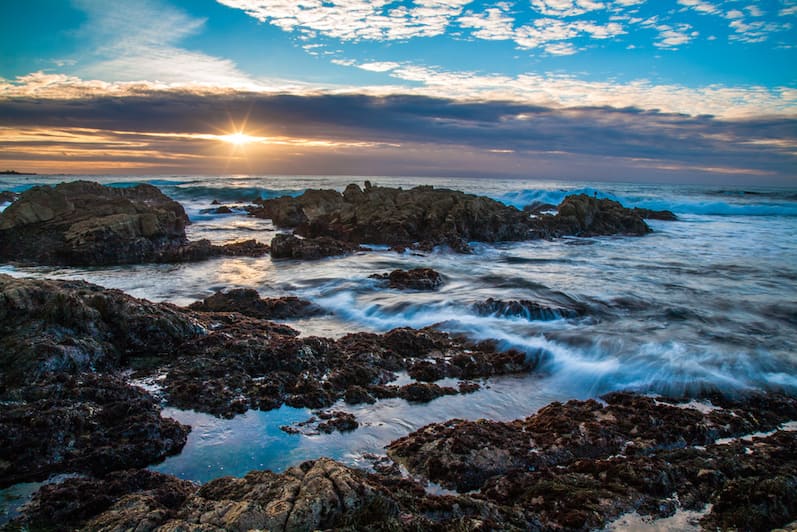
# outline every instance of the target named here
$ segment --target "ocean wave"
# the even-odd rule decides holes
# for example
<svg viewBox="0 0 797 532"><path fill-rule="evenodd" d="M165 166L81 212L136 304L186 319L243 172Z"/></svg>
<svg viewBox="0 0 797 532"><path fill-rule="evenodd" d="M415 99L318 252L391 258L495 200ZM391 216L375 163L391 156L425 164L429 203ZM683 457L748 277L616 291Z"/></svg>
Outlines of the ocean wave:
<svg viewBox="0 0 797 532"><path fill-rule="evenodd" d="M233 202L250 202L256 199L270 199L285 196L297 196L304 192L304 189L276 189L246 186L236 187L226 187L193 185L187 186L182 185L170 187L160 187L164 193L177 200L206 200L211 201L216 200L222 203Z"/></svg>
<svg viewBox="0 0 797 532"><path fill-rule="evenodd" d="M762 192L742 191L710 191L702 192L695 197L681 196L674 198L662 197L660 192L650 196L635 194L617 194L590 187L548 190L544 189L523 189L490 196L505 204L519 208L535 204L545 204L558 205L568 195L583 194L617 201L628 207L636 207L654 210L669 210L677 214L713 216L781 216L792 217L797 216L797 194L792 191ZM728 198L728 201L716 200L718 195Z"/></svg>

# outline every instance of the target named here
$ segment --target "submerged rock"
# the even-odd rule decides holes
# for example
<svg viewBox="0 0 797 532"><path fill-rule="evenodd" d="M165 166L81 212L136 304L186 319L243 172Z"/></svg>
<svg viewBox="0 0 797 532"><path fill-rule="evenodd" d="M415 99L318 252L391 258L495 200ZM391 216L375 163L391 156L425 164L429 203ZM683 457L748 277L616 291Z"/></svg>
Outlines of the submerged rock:
<svg viewBox="0 0 797 532"><path fill-rule="evenodd" d="M302 238L292 235L282 233L274 236L271 242L271 256L275 259L290 259L315 260L327 257L349 254L362 249L358 246L328 237Z"/></svg>
<svg viewBox="0 0 797 532"><path fill-rule="evenodd" d="M225 254L262 254L268 250L261 244L238 245L228 250L223 246L216 246L207 241L189 242L184 232L189 220L182 206L161 193L156 187L144 184L128 188L107 187L94 182L76 181L53 186L37 186L23 193L0 214L0 260L60 265L105 265L150 262L174 262L198 260Z"/></svg>
<svg viewBox="0 0 797 532"><path fill-rule="evenodd" d="M506 301L489 298L486 300L475 303L471 306L475 312L481 315L493 315L505 317L522 317L530 321L540 320L545 321L566 318L573 318L581 316L585 312L583 308L569 308L548 306L534 301L524 300L510 300Z"/></svg>
<svg viewBox="0 0 797 532"><path fill-rule="evenodd" d="M408 289L417 290L435 290L442 286L443 282L442 276L436 271L430 268L415 268L417 269L405 270L398 269L386 274L374 274L368 277L382 280L386 280L389 288L404 290Z"/></svg>
<svg viewBox="0 0 797 532"><path fill-rule="evenodd" d="M208 312L237 312L251 317L265 319L280 319L303 318L323 314L324 310L309 301L293 296L288 296L277 298L261 298L256 290L252 289L240 288L223 292L219 291L199 302L195 302L187 307L193 310Z"/></svg>
<svg viewBox="0 0 797 532"><path fill-rule="evenodd" d="M171 419L161 418L158 403L150 394L115 377L84 374L75 376L59 376L37 381L0 395L3 405L0 411L0 489L19 482L40 481L55 473L84 473L99 475L118 469L144 467L180 451L184 445L190 428Z"/></svg>

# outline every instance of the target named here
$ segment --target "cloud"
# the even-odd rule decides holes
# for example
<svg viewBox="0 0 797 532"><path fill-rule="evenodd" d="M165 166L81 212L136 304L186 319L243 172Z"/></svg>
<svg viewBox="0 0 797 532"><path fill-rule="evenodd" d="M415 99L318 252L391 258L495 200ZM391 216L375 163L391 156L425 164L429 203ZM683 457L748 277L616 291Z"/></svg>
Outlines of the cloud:
<svg viewBox="0 0 797 532"><path fill-rule="evenodd" d="M604 9L606 6L603 2L599 2L592 0L531 0L531 4L534 9L543 15L547 16L564 17L570 17L580 15L592 11Z"/></svg>
<svg viewBox="0 0 797 532"><path fill-rule="evenodd" d="M464 28L474 28L472 35L477 38L487 40L512 40L514 36L514 19L506 13L504 9L493 7L480 14L469 12L459 18L458 21L459 25Z"/></svg>
<svg viewBox="0 0 797 532"><path fill-rule="evenodd" d="M416 0L411 7L397 6L391 0L334 0L330 1L310 0L299 2L291 0L216 0L221 4L244 11L261 22L268 22L288 32L298 31L316 33L343 41L370 40L400 40L418 37L431 37L443 34L452 21L471 0Z"/></svg>
<svg viewBox="0 0 797 532"><path fill-rule="evenodd" d="M82 77L118 81L150 80L166 83L184 82L205 83L223 86L252 86L255 80L240 71L232 61L185 49L178 46L181 41L202 31L205 20L191 17L179 10L156 0L143 0L119 5L97 0L74 0L75 5L86 13L87 21L76 34L91 44L85 48L92 51L76 60L73 71Z"/></svg>
<svg viewBox="0 0 797 532"><path fill-rule="evenodd" d="M0 161L63 159L58 153L73 154L65 161L125 160L171 168L183 165L183 171L216 172L229 158L229 146L218 139L230 131L231 123L247 122L246 133L259 139L248 162L262 164L255 171L322 168L322 161L338 161L340 173L353 172L367 162L374 169L381 155L384 175L434 166L441 173L468 174L463 159L487 171L486 163L495 164L491 175L536 174L529 165L535 160L547 160L558 170L599 168L629 177L652 176L665 169L673 175L691 176L692 171L739 176L763 175L774 181L792 179L797 156L797 118L718 120L710 117L593 106L563 108L507 102L464 102L448 98L402 95L385 96L316 94L312 95L267 94L244 92L194 93L183 90L152 90L124 97L95 95L89 98L34 100L19 98L0 100L4 127L0 132Z"/></svg>

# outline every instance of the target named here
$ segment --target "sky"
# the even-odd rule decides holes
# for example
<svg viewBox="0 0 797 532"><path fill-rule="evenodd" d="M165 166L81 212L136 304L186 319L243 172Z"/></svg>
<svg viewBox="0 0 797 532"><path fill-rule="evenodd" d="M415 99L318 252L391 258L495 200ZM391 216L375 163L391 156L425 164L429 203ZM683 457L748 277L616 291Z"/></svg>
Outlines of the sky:
<svg viewBox="0 0 797 532"><path fill-rule="evenodd" d="M0 3L0 168L43 173L154 174L357 175L449 176L704 183L797 185L797 0L320 0L6 0Z"/></svg>

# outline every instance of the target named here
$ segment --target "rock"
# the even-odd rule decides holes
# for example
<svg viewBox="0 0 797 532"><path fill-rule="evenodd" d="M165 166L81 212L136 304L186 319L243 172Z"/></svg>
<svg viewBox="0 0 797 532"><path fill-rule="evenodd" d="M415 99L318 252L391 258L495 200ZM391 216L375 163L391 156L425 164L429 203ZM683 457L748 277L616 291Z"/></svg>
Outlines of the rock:
<svg viewBox="0 0 797 532"><path fill-rule="evenodd" d="M530 214L535 215L547 212L555 212L558 206L543 202L536 201L532 203L523 207L523 211Z"/></svg>
<svg viewBox="0 0 797 532"><path fill-rule="evenodd" d="M388 274L376 274L369 276L371 278L387 280L389 288L407 290L405 289L422 290L437 290L442 284L442 276L434 270L429 268L418 268L410 270L394 270Z"/></svg>
<svg viewBox="0 0 797 532"><path fill-rule="evenodd" d="M364 190L351 183L342 194L333 190L309 190L297 197L285 197L258 201L259 206L249 210L251 215L272 219L276 226L295 229L295 234L309 238L325 237L354 244L386 244L399 251L409 248L427 250L439 245L446 245L459 252L470 253L469 241L485 242L514 241L565 236L642 235L651 232L639 213L610 200L594 198L583 194L567 196L558 207L557 215L543 213L551 206L543 205L528 211L522 211L485 197L468 194L458 191L422 186L406 190L397 188L366 186Z"/></svg>
<svg viewBox="0 0 797 532"><path fill-rule="evenodd" d="M600 199L583 194L567 196L558 207L556 216L543 215L535 219L540 236L553 237L570 235L583 237L622 234L623 235L642 235L652 232L640 215L631 209L627 209L617 202L609 199Z"/></svg>
<svg viewBox="0 0 797 532"><path fill-rule="evenodd" d="M347 404L355 405L364 403L371 404L375 403L376 399L368 392L368 390L361 386L354 385L347 388L345 394L344 399Z"/></svg>
<svg viewBox="0 0 797 532"><path fill-rule="evenodd" d="M503 240L523 240L529 236L527 216L518 210L493 200L456 191L425 186L404 190L395 188L368 186L363 191L356 185L349 185L343 194L332 190L308 190L298 198L286 197L260 201L261 208L251 213L256 216L272 219L278 227L294 228L297 234L310 238L324 236L355 244L385 244L393 246L411 246L415 243L426 242L430 245L451 244L457 248L463 248L463 243L472 240L493 242Z"/></svg>
<svg viewBox="0 0 797 532"><path fill-rule="evenodd" d="M48 374L79 373L85 371L109 371L123 367L136 358L157 359L173 358L179 345L191 338L204 334L205 328L191 315L169 304L156 304L129 296L118 290L110 290L81 281L63 281L16 278L0 274L0 388L32 382Z"/></svg>
<svg viewBox="0 0 797 532"><path fill-rule="evenodd" d="M221 206L212 211L216 214L231 214L233 211L229 207L225 206Z"/></svg>
<svg viewBox="0 0 797 532"><path fill-rule="evenodd" d="M410 402L426 403L444 395L453 395L459 393L456 389L449 387L442 387L432 383L423 383L415 382L400 387L398 396Z"/></svg>
<svg viewBox="0 0 797 532"><path fill-rule="evenodd" d="M308 301L292 296L276 298L261 299L256 290L241 288L223 292L219 291L200 302L193 303L188 307L192 310L210 312L237 312L251 317L265 319L291 319L315 316L324 312L321 308Z"/></svg>
<svg viewBox="0 0 797 532"><path fill-rule="evenodd" d="M161 523L174 516L187 499L197 491L198 485L171 476L142 469L113 472L100 479L89 477L67 479L63 482L46 485L33 495L32 501L24 507L24 528L32 530L48 530L52 529L75 530L84 527L87 521L101 513L104 517L100 520L96 520L95 524L102 522L124 529L135 529L137 525L151 529L155 523Z"/></svg>
<svg viewBox="0 0 797 532"><path fill-rule="evenodd" d="M336 431L343 432L349 432L355 430L359 425L354 415L343 411L317 411L312 417L307 420L286 426L281 426L280 429L285 432L291 434L317 435L321 433L329 434Z"/></svg>
<svg viewBox="0 0 797 532"><path fill-rule="evenodd" d="M358 246L327 237L307 238L300 238L294 235L282 234L276 234L271 242L271 256L275 259L288 259L315 260L327 257L349 254L363 249Z"/></svg>
<svg viewBox="0 0 797 532"><path fill-rule="evenodd" d="M264 255L270 251L270 247L253 239L250 239L227 244L220 246L212 246L210 252L211 256L214 254L224 256L239 256L256 257Z"/></svg>
<svg viewBox="0 0 797 532"><path fill-rule="evenodd" d="M150 394L113 377L85 374L74 376L62 376L39 380L0 395L4 407L0 410L0 489L19 482L40 481L55 473L76 472L100 475L114 470L148 466L180 451L184 445L190 428L173 420L161 418L158 403Z"/></svg>
<svg viewBox="0 0 797 532"><path fill-rule="evenodd" d="M13 204L0 213L0 260L59 265L106 265L151 262L168 262L198 260L227 253L225 247L211 245L209 241L188 242L184 227L190 222L181 205L165 196L155 187L144 184L128 188L106 187L94 182L76 181L53 186L39 186L22 193ZM261 245L253 249L258 255L265 251ZM234 253L239 253L247 248L238 246Z"/></svg>
<svg viewBox="0 0 797 532"><path fill-rule="evenodd" d="M559 319L566 319L579 317L584 314L585 309L579 306L575 308L553 307L536 302L527 300L510 300L506 301L489 298L487 300L475 303L471 306L477 314L490 316L513 317L522 317L530 321L547 321Z"/></svg>
<svg viewBox="0 0 797 532"><path fill-rule="evenodd" d="M491 529L520 530L528 523L516 512L505 513L493 505L468 496L440 497L427 495L421 486L398 475L386 476L367 474L322 457L291 468L281 474L264 471L252 471L242 478L225 477L211 481L199 488L165 475L137 472L114 475L104 479L68 479L62 484L41 490L35 497L34 504L26 508L23 517L12 524L19 528L39 529L57 526L90 530L156 530L166 531L189 530L215 531L230 530L269 530L276 531L316 530L476 530L485 527Z"/></svg>
<svg viewBox="0 0 797 532"><path fill-rule="evenodd" d="M632 211L642 218L646 219L650 219L668 221L677 221L678 219L676 215L672 212L668 210L655 210L640 208L633 208Z"/></svg>
<svg viewBox="0 0 797 532"><path fill-rule="evenodd" d="M387 452L392 458L405 464L411 472L422 475L447 487L465 491L482 488L490 478L516 470L533 471L618 455L631 456L646 456L663 451L710 444L719 438L772 429L784 421L797 418L797 399L777 395L777 409L759 408L752 399L745 408L719 409L703 414L694 409L661 404L648 397L617 393L605 396L606 406L593 400L550 404L526 419L509 422L451 420L442 424L429 425L410 435L391 443Z"/></svg>
<svg viewBox="0 0 797 532"><path fill-rule="evenodd" d="M15 193L10 191L1 191L0 194L0 204L5 203L9 203L15 201L18 196L19 195Z"/></svg>

